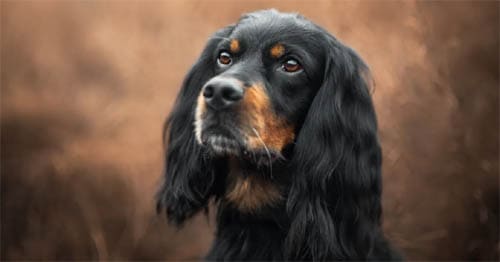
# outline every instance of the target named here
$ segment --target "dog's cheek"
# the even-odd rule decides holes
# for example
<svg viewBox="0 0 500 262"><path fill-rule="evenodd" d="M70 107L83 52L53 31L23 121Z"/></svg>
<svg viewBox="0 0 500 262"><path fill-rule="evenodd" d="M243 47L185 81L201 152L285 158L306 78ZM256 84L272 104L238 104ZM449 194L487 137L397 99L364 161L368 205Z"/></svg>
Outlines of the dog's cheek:
<svg viewBox="0 0 500 262"><path fill-rule="evenodd" d="M246 90L244 99L243 100L243 113L246 115L245 120L250 130L247 131L247 146L251 149L258 150L264 148L264 144L270 149L279 152L288 144L292 143L295 137L294 129L293 125L289 124L287 120L280 117L275 114L270 103L270 100L264 89L261 85L253 85Z"/></svg>
<svg viewBox="0 0 500 262"><path fill-rule="evenodd" d="M270 147L279 152L282 151L285 146L293 142L295 136L294 132L294 128L292 125L288 124L286 120L278 117L274 115L269 115L271 116L265 118L266 122L266 130L262 133L264 133L263 138L266 144L270 145Z"/></svg>
<svg viewBox="0 0 500 262"><path fill-rule="evenodd" d="M195 112L195 119L194 123L195 135L196 139L199 144L202 144L202 134L203 122L203 118L206 113L206 105L202 94L200 93L198 97Z"/></svg>

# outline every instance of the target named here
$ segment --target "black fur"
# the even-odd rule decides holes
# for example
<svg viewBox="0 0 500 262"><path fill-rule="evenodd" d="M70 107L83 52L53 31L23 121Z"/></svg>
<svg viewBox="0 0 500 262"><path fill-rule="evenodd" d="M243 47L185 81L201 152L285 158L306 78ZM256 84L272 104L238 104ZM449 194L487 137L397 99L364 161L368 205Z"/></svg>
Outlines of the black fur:
<svg viewBox="0 0 500 262"><path fill-rule="evenodd" d="M213 198L218 208L216 239L207 257L208 260L388 260L399 259L397 253L390 248L381 231L381 151L378 140L376 118L367 83L368 69L357 54L317 25L296 14L283 14L271 9L247 14L240 21L217 32L209 41L199 60L187 75L173 110L165 124L166 164L164 181L158 195L158 210L165 209L169 221L179 226L199 211L208 209L208 201ZM196 100L206 82L218 75L232 76L250 84L256 81L264 83L275 113L295 125L295 141L279 152L284 158L263 169L249 159L245 166L280 187L285 199L274 205L251 212L242 212L224 198L228 173L227 156L218 156L196 141L194 130ZM279 71L282 60L274 61L268 58L265 51L272 43L285 43L292 53L284 55L299 60L304 70L296 74L289 74ZM227 50L228 39L241 39L241 50L229 68L217 67L217 56L221 50Z"/></svg>

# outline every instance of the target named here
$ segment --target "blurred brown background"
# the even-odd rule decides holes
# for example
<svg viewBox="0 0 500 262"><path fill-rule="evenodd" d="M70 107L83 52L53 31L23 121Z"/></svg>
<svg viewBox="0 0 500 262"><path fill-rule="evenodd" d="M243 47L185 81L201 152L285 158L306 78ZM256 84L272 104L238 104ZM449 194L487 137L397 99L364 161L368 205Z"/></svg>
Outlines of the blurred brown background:
<svg viewBox="0 0 500 262"><path fill-rule="evenodd" d="M241 13L271 7L284 11L297 11L324 27L358 51L371 67L376 84L373 95L380 123L380 136L384 151L384 228L389 238L410 259L498 259L499 249L498 117L499 79L499 2L373 1L338 2L313 1L176 1L1 1L1 259L25 260L84 259L171 260L200 258L206 251L212 239L213 221L199 216L179 231L167 226L164 218L155 214L153 198L159 181L162 167L161 129L163 121L171 108L184 75L197 58L209 36L217 29L238 19Z"/></svg>

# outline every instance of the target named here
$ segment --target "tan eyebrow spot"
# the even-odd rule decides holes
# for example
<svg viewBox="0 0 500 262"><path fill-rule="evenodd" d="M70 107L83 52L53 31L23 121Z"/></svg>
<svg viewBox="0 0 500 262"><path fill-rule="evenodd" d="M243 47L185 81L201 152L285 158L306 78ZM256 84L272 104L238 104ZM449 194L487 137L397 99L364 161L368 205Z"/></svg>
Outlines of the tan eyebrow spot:
<svg viewBox="0 0 500 262"><path fill-rule="evenodd" d="M234 53L235 53L239 52L240 48L240 44L238 40L236 39L232 39L230 43L230 51Z"/></svg>
<svg viewBox="0 0 500 262"><path fill-rule="evenodd" d="M285 47L281 44L279 43L275 45L270 49L270 53L273 58L278 58L285 54Z"/></svg>

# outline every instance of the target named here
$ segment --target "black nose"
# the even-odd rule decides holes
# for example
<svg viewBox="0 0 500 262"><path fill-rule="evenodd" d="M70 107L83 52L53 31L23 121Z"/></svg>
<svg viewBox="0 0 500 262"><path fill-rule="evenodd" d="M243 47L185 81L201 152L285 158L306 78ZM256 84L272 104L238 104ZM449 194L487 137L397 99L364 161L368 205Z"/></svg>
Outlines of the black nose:
<svg viewBox="0 0 500 262"><path fill-rule="evenodd" d="M244 91L242 87L238 80L233 79L219 78L214 78L207 83L203 88L203 95L207 104L212 108L216 110L221 110L229 107L242 99Z"/></svg>

